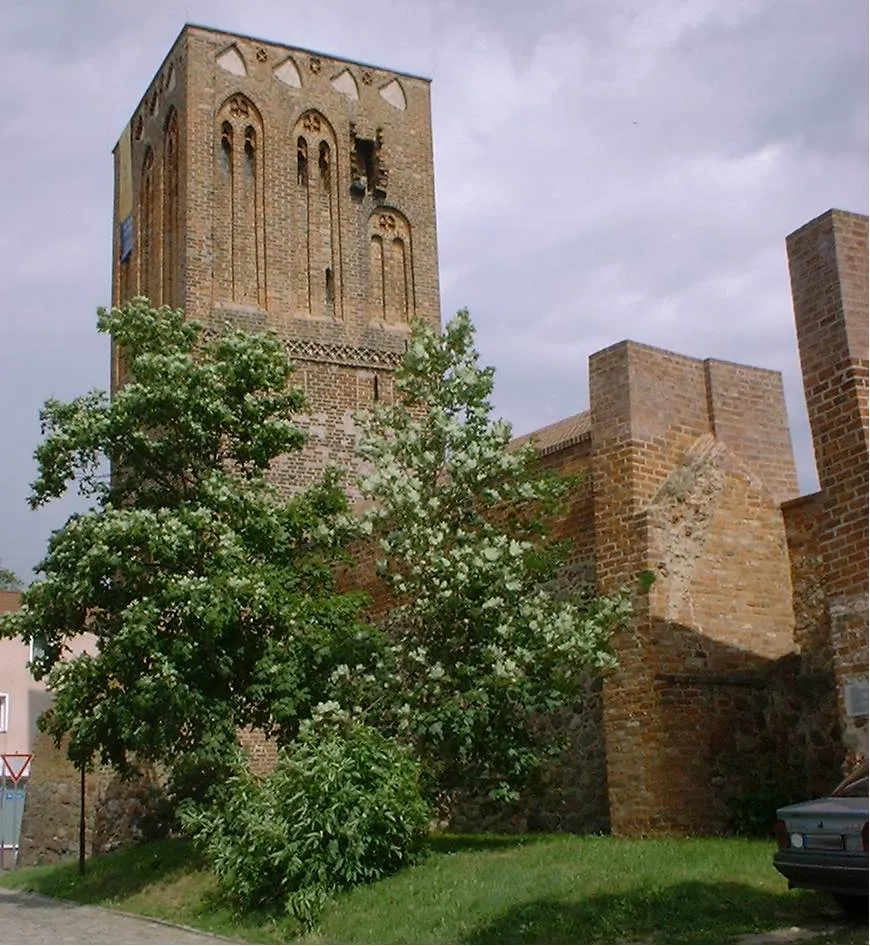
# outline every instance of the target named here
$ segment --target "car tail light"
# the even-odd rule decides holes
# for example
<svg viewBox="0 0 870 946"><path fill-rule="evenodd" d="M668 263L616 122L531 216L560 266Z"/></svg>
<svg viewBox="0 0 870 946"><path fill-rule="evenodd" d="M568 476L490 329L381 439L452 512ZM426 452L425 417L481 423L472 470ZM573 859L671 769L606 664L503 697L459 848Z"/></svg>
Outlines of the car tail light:
<svg viewBox="0 0 870 946"><path fill-rule="evenodd" d="M779 850L788 849L790 845L790 838L784 820L777 820L775 824L775 834ZM866 846L866 832L865 834L865 848Z"/></svg>
<svg viewBox="0 0 870 946"><path fill-rule="evenodd" d="M863 849L866 853L868 850L868 824L866 821L861 832Z"/></svg>

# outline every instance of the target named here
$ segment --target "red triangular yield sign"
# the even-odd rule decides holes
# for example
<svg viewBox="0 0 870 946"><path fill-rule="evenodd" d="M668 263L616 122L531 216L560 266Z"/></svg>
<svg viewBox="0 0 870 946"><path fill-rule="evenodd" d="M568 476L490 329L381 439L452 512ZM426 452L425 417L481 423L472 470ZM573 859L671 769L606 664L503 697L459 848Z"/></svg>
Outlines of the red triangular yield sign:
<svg viewBox="0 0 870 946"><path fill-rule="evenodd" d="M8 753L1 756L5 769L8 773L12 781L16 784L22 776L32 758L32 754L22 753Z"/></svg>

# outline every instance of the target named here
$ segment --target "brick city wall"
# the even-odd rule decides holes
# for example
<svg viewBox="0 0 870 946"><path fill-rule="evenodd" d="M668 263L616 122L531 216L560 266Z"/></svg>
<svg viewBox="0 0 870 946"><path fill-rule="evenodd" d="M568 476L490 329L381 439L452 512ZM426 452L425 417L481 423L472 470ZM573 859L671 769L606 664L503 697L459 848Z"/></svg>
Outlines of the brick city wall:
<svg viewBox="0 0 870 946"><path fill-rule="evenodd" d="M26 784L26 798L21 831L19 866L35 866L78 857L81 796L81 772L67 759L65 746L57 747L50 736L40 732L34 738L30 780ZM108 767L99 766L85 775L85 851L88 858L162 834L165 829L165 781L159 768L144 766L140 775L131 779L122 779ZM239 733L239 741L249 760L252 771L262 775L273 769L276 759L276 746L257 731L246 730Z"/></svg>
<svg viewBox="0 0 870 946"><path fill-rule="evenodd" d="M19 866L36 866L78 856L81 801L81 774L67 758L63 747L56 747L51 737L41 732L35 735L32 751L31 776L28 783L21 832ZM138 785L128 784L118 793L118 781L108 769L99 768L85 775L85 853L89 857L129 842L135 837L134 827L138 805ZM103 801L110 798L110 818L106 817L107 811Z"/></svg>
<svg viewBox="0 0 870 946"><path fill-rule="evenodd" d="M610 830L610 821L607 788L607 762L603 718L602 681L597 677L586 677L577 702L560 713L537 722L542 728L559 731L567 740L561 755L546 766L540 785L532 792L526 792L517 804L498 812L487 810L475 799L464 799L454 812L450 827L455 830L600 832ZM591 438L588 432L569 443L540 451L540 468L577 479L564 505L552 522L552 539L563 544L566 560L551 590L557 595L562 591L594 591L596 577L593 491L591 472Z"/></svg>
<svg viewBox="0 0 870 946"><path fill-rule="evenodd" d="M834 668L827 606L824 561L822 552L823 500L822 493L816 492L784 503L782 509L789 551L794 615L794 637L796 645L807 664L825 670Z"/></svg>
<svg viewBox="0 0 870 946"><path fill-rule="evenodd" d="M576 703L559 714L537 721L542 729L555 729L567 738L563 753L548 765L535 792L526 792L518 803L495 810L475 796L458 798L449 812L444 811L444 826L456 831L475 830L514 832L536 830L589 833L609 830L605 748L602 712L601 680L593 676L585 679ZM588 432L574 442L540 453L540 468L576 478L575 485L552 524L552 539L563 544L566 560L552 591L595 590L595 575L592 480L589 474L591 443ZM369 596L368 618L378 622L395 603L383 582L375 575L376 548L370 543L360 543L353 551L354 564L340 570L339 588L364 592Z"/></svg>
<svg viewBox="0 0 870 946"><path fill-rule="evenodd" d="M823 506L821 493L813 493L785 503L782 507L789 552L795 628L794 637L800 656L799 677L795 681L795 691L805 700L806 712L791 734L789 745L804 761L808 797L820 796L831 790L832 773L843 772L846 751L841 730L825 589L825 581L820 538Z"/></svg>

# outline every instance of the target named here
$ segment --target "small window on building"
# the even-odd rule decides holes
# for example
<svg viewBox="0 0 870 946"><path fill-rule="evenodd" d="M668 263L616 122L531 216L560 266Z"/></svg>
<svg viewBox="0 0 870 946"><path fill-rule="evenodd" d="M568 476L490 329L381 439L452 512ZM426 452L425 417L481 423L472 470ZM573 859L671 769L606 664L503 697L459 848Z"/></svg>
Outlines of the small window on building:
<svg viewBox="0 0 870 946"><path fill-rule="evenodd" d="M307 144L305 138L300 136L297 141L297 183L303 186L307 186L308 182L308 163Z"/></svg>
<svg viewBox="0 0 870 946"><path fill-rule="evenodd" d="M45 656L45 644L44 640L40 635L36 635L30 642L30 662L31 664Z"/></svg>
<svg viewBox="0 0 870 946"><path fill-rule="evenodd" d="M223 122L221 130L221 169L225 178L231 178L232 174L232 162L233 130L232 125L228 122Z"/></svg>
<svg viewBox="0 0 870 946"><path fill-rule="evenodd" d="M366 190L371 191L375 184L376 172L376 164L375 141L369 139L355 138L355 158L356 170L359 177L365 179Z"/></svg>
<svg viewBox="0 0 870 946"><path fill-rule="evenodd" d="M319 167L321 184L325 190L329 190L330 186L330 150L327 142L321 141L319 148Z"/></svg>
<svg viewBox="0 0 870 946"><path fill-rule="evenodd" d="M253 181L255 170L255 157L256 135L254 128L248 125L245 132L245 141L244 145L245 161L245 168L248 179Z"/></svg>
<svg viewBox="0 0 870 946"><path fill-rule="evenodd" d="M0 732L8 732L9 712L9 695L5 693L0 693Z"/></svg>

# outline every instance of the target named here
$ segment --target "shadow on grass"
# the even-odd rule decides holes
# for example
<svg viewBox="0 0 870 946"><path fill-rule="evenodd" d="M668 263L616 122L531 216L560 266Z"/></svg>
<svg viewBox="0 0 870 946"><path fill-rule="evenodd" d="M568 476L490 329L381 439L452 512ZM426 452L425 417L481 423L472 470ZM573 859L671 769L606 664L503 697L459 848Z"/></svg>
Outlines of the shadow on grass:
<svg viewBox="0 0 870 946"><path fill-rule="evenodd" d="M567 835L558 836L541 834L537 835L518 835L488 834L470 835L436 834L430 837L428 841L428 847L433 853L446 854L470 851L478 851L507 849L525 846L566 837Z"/></svg>
<svg viewBox="0 0 870 946"><path fill-rule="evenodd" d="M248 931L255 930L280 931L286 935L299 935L303 932L296 921L280 906L256 908L250 907L243 907L235 903L219 888L215 887L204 892L200 898L200 911L211 919L211 929L219 932L226 931L231 935L233 927L243 928Z"/></svg>
<svg viewBox="0 0 870 946"><path fill-rule="evenodd" d="M26 869L12 872L2 880L4 886L31 891L59 899L72 899L79 903L94 904L109 904L134 895L151 884L167 881L174 875L197 869L203 865L188 840L182 839L167 839L120 851L113 852L87 862L85 877L79 875L77 861L59 864L48 870L41 868L37 874Z"/></svg>
<svg viewBox="0 0 870 946"><path fill-rule="evenodd" d="M744 937L753 931L771 930L786 926L830 923L833 910L821 895L805 893L778 894L760 891L746 885L731 883L712 884L689 882L663 888L638 888L615 894L596 895L575 903L545 899L517 905L494 920L472 931L462 942L469 943L623 943L638 942L661 943L723 943Z"/></svg>

